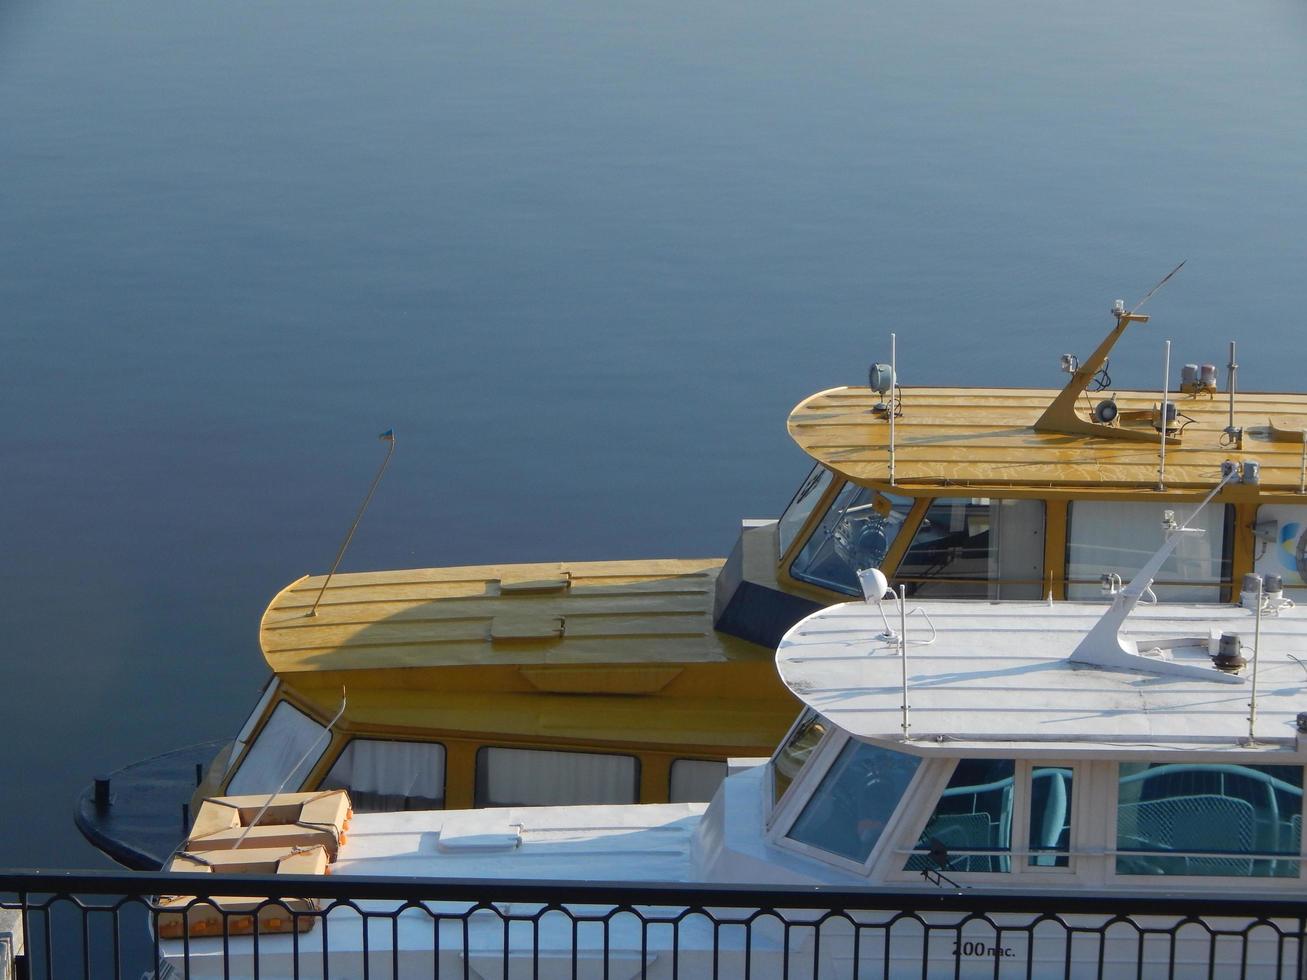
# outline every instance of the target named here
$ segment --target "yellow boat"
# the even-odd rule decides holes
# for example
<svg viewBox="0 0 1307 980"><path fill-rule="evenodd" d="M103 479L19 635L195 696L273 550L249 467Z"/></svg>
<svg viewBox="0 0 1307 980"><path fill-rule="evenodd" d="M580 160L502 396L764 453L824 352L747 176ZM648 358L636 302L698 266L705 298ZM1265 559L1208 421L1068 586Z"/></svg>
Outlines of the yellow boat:
<svg viewBox="0 0 1307 980"><path fill-rule="evenodd" d="M1287 589L1301 588L1307 559L1307 395L1252 393L1218 392L1213 366L1185 366L1174 391L1091 392L1113 346L1130 324L1148 318L1117 307L1115 326L1089 358L1063 358L1071 380L1060 390L899 387L883 364L872 369L873 387L841 387L814 394L791 411L788 431L815 464L778 521L746 521L730 558L480 566L309 576L292 583L275 597L261 620L260 641L272 678L239 736L214 757L193 798L346 787L360 809L708 800L733 756L767 756L798 708L772 668L775 646L789 626L819 607L860 597L858 570L876 566L910 594L967 598L1089 598L1110 592L1157 548L1167 510L1183 517L1221 478L1223 464L1240 472L1199 518L1207 536L1184 542L1156 580L1160 599L1227 600L1247 572L1278 575ZM78 804L78 824L92 841L124 864L157 867L180 836L175 803L151 820L159 792L135 804L132 785L190 769L172 754L124 769Z"/></svg>

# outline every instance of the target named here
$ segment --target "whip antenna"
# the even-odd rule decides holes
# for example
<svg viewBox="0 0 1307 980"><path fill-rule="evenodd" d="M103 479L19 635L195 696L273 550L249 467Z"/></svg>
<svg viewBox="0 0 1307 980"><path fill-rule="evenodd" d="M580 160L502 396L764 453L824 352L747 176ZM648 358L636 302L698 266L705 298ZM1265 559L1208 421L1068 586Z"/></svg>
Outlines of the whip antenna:
<svg viewBox="0 0 1307 980"><path fill-rule="evenodd" d="M306 617L314 617L319 603L325 593L327 587L345 553L372 498L394 452L396 444L394 429L389 429L379 435L379 440L389 442L388 450L345 538L339 548L331 567L313 604Z"/></svg>
<svg viewBox="0 0 1307 980"><path fill-rule="evenodd" d="M1187 259L1183 260L1147 292L1134 306L1129 312L1133 313L1138 311L1146 302L1180 270L1187 261Z"/></svg>

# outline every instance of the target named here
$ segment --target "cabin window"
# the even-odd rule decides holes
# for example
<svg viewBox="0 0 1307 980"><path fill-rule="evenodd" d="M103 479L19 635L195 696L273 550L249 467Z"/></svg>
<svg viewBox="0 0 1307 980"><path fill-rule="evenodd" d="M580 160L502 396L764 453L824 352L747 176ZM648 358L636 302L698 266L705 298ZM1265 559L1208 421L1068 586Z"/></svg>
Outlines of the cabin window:
<svg viewBox="0 0 1307 980"><path fill-rule="evenodd" d="M784 555L830 484L832 477L831 471L818 464L810 472L783 513L778 523L779 555Z"/></svg>
<svg viewBox="0 0 1307 980"><path fill-rule="evenodd" d="M957 765L905 866L907 871L984 872L1009 872L1010 860L1015 764L1014 760L962 759Z"/></svg>
<svg viewBox="0 0 1307 980"><path fill-rule="evenodd" d="M964 497L960 498L937 498L931 503L895 573L895 578L908 584L910 594L918 597L1040 599L1044 581L1045 506L1043 500L1005 499Z"/></svg>
<svg viewBox="0 0 1307 980"><path fill-rule="evenodd" d="M857 575L857 571L880 566L893 543L911 508L912 499L877 492L850 482L845 483L791 565L791 575L799 580L854 596L862 595Z"/></svg>
<svg viewBox="0 0 1307 980"><path fill-rule="evenodd" d="M772 760L771 766L773 777L773 805L779 802L826 733L828 726L826 721L810 709L805 709L783 744L778 749Z"/></svg>
<svg viewBox="0 0 1307 980"><path fill-rule="evenodd" d="M1067 547L1067 594L1069 599L1092 599L1102 596L1101 575L1114 572L1127 584L1164 542L1163 511L1172 510L1177 521L1185 521L1194 506L1149 502L1071 501L1068 512ZM1230 580L1233 531L1233 507L1205 507L1190 524L1207 532L1204 536L1185 536L1161 568L1152 589L1164 601L1220 601L1223 584Z"/></svg>
<svg viewBox="0 0 1307 980"><path fill-rule="evenodd" d="M345 789L349 791L353 808L360 812L438 809L444 806L445 747L440 743L354 739L347 744L321 785L321 789Z"/></svg>
<svg viewBox="0 0 1307 980"><path fill-rule="evenodd" d="M678 759L671 762L668 800L673 803L698 802L709 802L727 774L727 766L725 762L717 761L684 759Z"/></svg>
<svg viewBox="0 0 1307 980"><path fill-rule="evenodd" d="M861 864L866 861L920 765L920 758L850 738L787 834L789 838Z"/></svg>
<svg viewBox="0 0 1307 980"><path fill-rule="evenodd" d="M303 712L284 701L278 703L242 761L227 787L227 794L234 795L275 792L284 783L285 791L297 791L325 749L328 740L322 737L327 730Z"/></svg>
<svg viewBox="0 0 1307 980"><path fill-rule="evenodd" d="M1031 770L1028 834L1028 844L1031 854L1027 863L1032 867L1068 868L1070 859L1073 792L1073 770L1068 767L1035 765Z"/></svg>
<svg viewBox="0 0 1307 980"><path fill-rule="evenodd" d="M235 740L229 753L227 771L230 772L236 761L244 750L248 741L258 722L262 717L268 705L276 694L280 686L278 678L274 675L265 684L257 704L245 722Z"/></svg>
<svg viewBox="0 0 1307 980"><path fill-rule="evenodd" d="M484 747L477 751L475 805L479 807L526 805L628 804L637 802L639 786L639 762L632 756L563 751Z"/></svg>
<svg viewBox="0 0 1307 980"><path fill-rule="evenodd" d="M1274 504L1259 506L1255 520L1257 543L1255 570L1260 575L1280 575L1284 588L1299 590L1307 583L1307 529L1307 507L1300 505ZM1296 601L1303 602L1298 592L1294 597Z"/></svg>
<svg viewBox="0 0 1307 980"><path fill-rule="evenodd" d="M1300 766L1250 766L1226 764L1123 763L1119 766L1116 873L1126 875L1255 876L1298 877L1301 842L1303 777Z"/></svg>

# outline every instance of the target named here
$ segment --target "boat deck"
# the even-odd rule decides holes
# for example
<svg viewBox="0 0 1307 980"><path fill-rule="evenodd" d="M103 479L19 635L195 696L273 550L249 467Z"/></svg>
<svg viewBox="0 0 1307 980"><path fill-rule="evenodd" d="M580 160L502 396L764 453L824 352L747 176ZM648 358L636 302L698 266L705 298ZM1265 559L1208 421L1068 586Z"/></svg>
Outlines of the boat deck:
<svg viewBox="0 0 1307 980"><path fill-rule="evenodd" d="M1153 643L1185 637L1202 638L1202 649L1172 651L1175 660L1195 663L1205 676L1170 676L1086 665L1067 659L1108 609L1104 604L925 600L907 603L910 610L923 609L937 633L933 643L925 616L909 614L906 679L911 740L903 742L903 663L875 605L858 602L829 607L796 625L781 644L776 661L785 684L804 702L842 728L864 738L903 743L903 749L922 754L957 754L964 745L974 753L1011 752L1014 745L1080 746L1084 751L1132 753L1184 750L1249 755L1298 754L1297 712L1307 709L1307 663L1302 659L1307 638L1307 609L1290 610L1278 617L1262 616L1259 653L1256 744L1248 744L1255 613L1237 606L1163 604L1138 606L1126 622L1124 634L1146 651ZM1235 684L1214 669L1205 649L1209 636L1225 632L1240 634L1248 663ZM892 601L884 603L895 629L899 625Z"/></svg>
<svg viewBox="0 0 1307 980"><path fill-rule="evenodd" d="M1049 489L1098 492L1153 490L1158 482L1159 446L1155 432L1147 441L1121 441L1089 435L1037 430L1033 426L1059 392L1053 389L903 388L901 395L902 414L895 422L895 483L906 488L938 486ZM1307 429L1307 394L1239 393L1236 400L1235 425L1244 427L1243 449L1226 448L1221 442L1228 419L1228 402L1223 395L1197 397L1171 393L1180 415L1194 420L1183 428L1179 445L1167 446L1166 484L1169 489L1209 489L1218 482L1221 463L1228 459L1260 462L1262 492L1299 493L1302 485L1304 452L1303 431ZM871 409L883 399L869 388L841 387L814 394L794 408L788 423L790 434L805 452L837 472L860 483L887 485L889 470L889 423ZM1122 414L1153 409L1161 400L1160 392L1121 391L1114 394ZM1091 404L1109 393L1087 395L1080 408L1087 417Z"/></svg>
<svg viewBox="0 0 1307 980"><path fill-rule="evenodd" d="M308 615L325 577L305 576L278 593L264 615L259 635L267 664L276 673L499 665L555 667L598 665L641 665L770 661L770 650L713 631L714 585L723 559L701 559L474 566L336 574L312 617ZM566 675L550 670L558 685L567 685Z"/></svg>

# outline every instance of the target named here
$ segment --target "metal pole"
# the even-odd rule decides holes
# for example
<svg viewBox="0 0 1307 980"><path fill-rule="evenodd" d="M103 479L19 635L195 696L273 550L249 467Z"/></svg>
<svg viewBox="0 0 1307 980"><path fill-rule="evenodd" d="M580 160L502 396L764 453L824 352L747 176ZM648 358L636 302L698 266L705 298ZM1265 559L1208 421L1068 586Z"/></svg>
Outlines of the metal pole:
<svg viewBox="0 0 1307 980"><path fill-rule="evenodd" d="M1165 488L1165 462L1168 419L1169 381L1169 366L1171 346L1171 340L1166 340L1165 345L1163 391L1163 399L1161 405L1160 436L1159 476L1157 489L1162 492Z"/></svg>
<svg viewBox="0 0 1307 980"><path fill-rule="evenodd" d="M896 358L896 334L891 333L891 390L889 428L890 435L889 446L889 482L891 486L895 486L895 418L898 406L898 388Z"/></svg>
<svg viewBox="0 0 1307 980"><path fill-rule="evenodd" d="M1252 682L1250 700L1249 731L1249 742L1255 742L1256 705L1261 619L1262 621L1263 589L1263 584L1259 575L1258 584L1253 653Z"/></svg>
<svg viewBox="0 0 1307 980"><path fill-rule="evenodd" d="M1229 357L1227 381L1229 404L1228 424L1226 432L1232 435L1235 429L1234 424L1237 366L1236 359L1236 343L1231 341L1229 347Z"/></svg>
<svg viewBox="0 0 1307 980"><path fill-rule="evenodd" d="M901 663L902 687L902 727L905 741L910 737L908 694L906 620L906 587L902 583L899 588L900 634L899 640Z"/></svg>
<svg viewBox="0 0 1307 980"><path fill-rule="evenodd" d="M389 429L378 437L382 440L390 442L389 448L349 530L336 555L329 572L307 616L311 617L315 616L317 607L337 569L388 464L395 450L396 443L394 431Z"/></svg>

